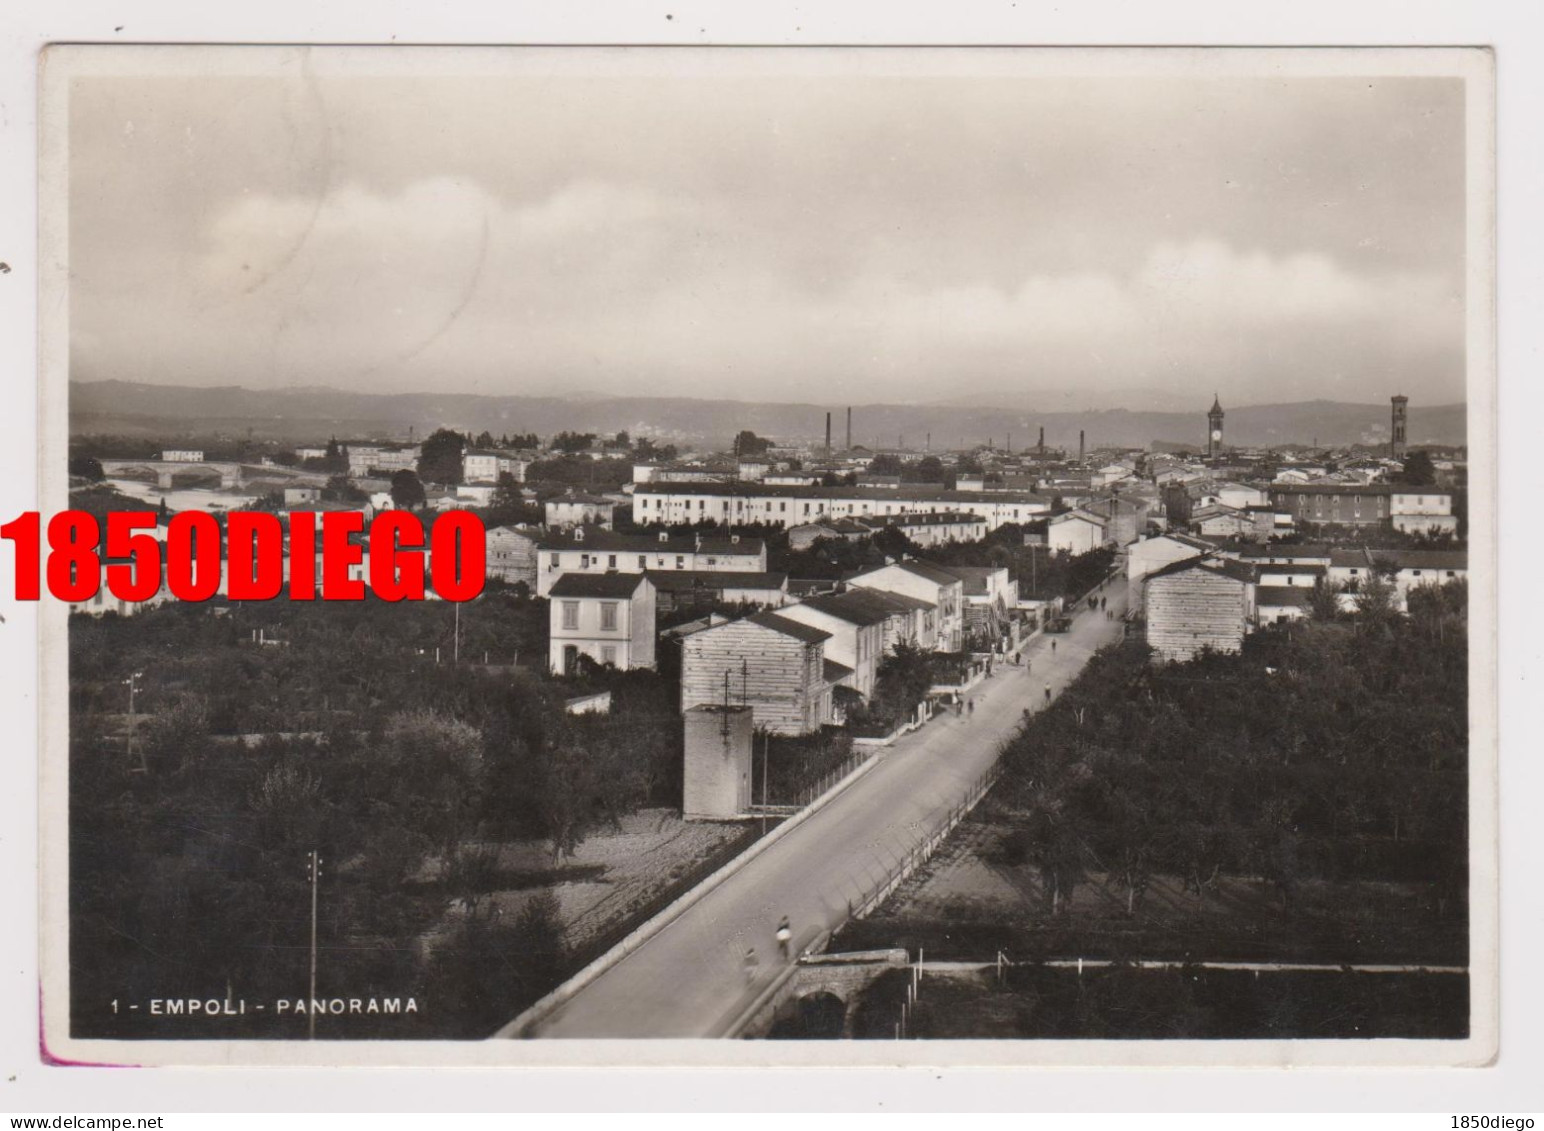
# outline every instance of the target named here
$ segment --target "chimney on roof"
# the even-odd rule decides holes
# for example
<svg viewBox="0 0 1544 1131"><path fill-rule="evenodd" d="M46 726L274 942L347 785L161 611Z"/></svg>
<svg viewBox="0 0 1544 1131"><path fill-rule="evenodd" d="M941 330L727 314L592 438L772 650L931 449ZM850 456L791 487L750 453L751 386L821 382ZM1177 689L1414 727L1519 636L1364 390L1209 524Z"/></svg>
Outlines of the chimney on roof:
<svg viewBox="0 0 1544 1131"><path fill-rule="evenodd" d="M852 409L849 405L846 411L846 450L850 451L852 448Z"/></svg>

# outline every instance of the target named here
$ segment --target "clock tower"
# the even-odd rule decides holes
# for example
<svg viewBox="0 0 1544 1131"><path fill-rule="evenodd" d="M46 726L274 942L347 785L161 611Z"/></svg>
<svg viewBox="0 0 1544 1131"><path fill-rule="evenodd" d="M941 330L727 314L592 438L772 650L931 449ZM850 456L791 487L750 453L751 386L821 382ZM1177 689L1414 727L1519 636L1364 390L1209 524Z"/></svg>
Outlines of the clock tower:
<svg viewBox="0 0 1544 1131"><path fill-rule="evenodd" d="M1210 460L1221 456L1223 447L1223 428L1224 412L1220 404L1220 400L1214 393L1214 403L1208 413L1207 456Z"/></svg>

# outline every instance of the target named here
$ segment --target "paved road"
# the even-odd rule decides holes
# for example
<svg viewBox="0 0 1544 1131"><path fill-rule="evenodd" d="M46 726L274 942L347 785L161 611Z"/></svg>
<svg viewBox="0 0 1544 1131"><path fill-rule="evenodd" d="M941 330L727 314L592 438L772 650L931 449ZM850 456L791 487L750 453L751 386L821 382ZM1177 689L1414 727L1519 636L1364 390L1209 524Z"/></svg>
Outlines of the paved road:
<svg viewBox="0 0 1544 1131"><path fill-rule="evenodd" d="M1048 681L1055 695L1080 671L1094 651L1117 637L1122 627L1099 611L1079 613L1069 634L1037 638L1024 652L1031 669L1004 667L972 692L975 710L959 718L941 716L886 750L868 773L678 917L653 938L587 986L536 1027L535 1037L717 1037L773 977L779 961L773 932L780 915L790 916L798 949L846 919L848 904L871 892L895 864L932 832L994 762L1002 741L1018 729L1024 709L1041 710ZM1118 578L1105 589L1111 609L1126 609L1126 582ZM742 959L748 947L755 947L760 963L755 981L747 980Z"/></svg>

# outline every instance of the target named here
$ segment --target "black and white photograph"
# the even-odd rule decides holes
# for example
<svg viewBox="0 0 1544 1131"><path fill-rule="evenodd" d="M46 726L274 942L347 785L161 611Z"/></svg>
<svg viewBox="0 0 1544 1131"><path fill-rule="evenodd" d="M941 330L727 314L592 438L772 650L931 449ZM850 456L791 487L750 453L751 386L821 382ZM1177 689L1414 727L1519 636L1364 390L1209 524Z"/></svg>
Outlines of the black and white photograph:
<svg viewBox="0 0 1544 1131"><path fill-rule="evenodd" d="M47 588L132 568L111 516L134 511L159 566L131 598L107 584L43 608L43 1046L56 1060L112 1064L1134 1064L1479 1065L1498 1049L1493 56L1481 49L64 46L41 60L44 510L91 516L109 533Z"/></svg>

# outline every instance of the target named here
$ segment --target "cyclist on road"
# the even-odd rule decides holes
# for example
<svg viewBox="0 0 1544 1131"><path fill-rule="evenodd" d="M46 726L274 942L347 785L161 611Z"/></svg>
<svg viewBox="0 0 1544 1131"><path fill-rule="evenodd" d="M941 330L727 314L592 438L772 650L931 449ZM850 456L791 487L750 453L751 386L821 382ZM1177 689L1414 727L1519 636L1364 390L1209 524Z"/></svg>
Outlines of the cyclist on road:
<svg viewBox="0 0 1544 1131"><path fill-rule="evenodd" d="M791 959L791 941L792 937L789 919L785 914L781 920L776 931L776 937L781 955L786 962Z"/></svg>

